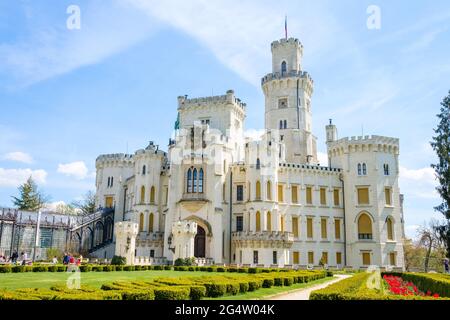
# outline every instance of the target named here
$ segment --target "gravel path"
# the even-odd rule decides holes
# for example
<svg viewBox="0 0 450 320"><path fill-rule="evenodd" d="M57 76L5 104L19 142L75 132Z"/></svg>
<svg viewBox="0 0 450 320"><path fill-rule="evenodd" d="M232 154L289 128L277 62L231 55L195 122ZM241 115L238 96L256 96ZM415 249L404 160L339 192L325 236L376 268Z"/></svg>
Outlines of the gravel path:
<svg viewBox="0 0 450 320"><path fill-rule="evenodd" d="M347 278L351 277L351 275L336 275L336 278L328 282L318 285L288 293L283 293L267 299L270 300L309 300L310 293L315 290L322 289L332 284Z"/></svg>

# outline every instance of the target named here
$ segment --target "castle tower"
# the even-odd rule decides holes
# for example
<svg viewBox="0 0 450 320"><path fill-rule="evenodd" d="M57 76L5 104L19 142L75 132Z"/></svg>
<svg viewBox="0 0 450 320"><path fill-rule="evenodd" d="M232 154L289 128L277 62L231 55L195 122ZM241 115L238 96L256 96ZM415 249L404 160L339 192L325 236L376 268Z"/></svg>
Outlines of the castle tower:
<svg viewBox="0 0 450 320"><path fill-rule="evenodd" d="M280 130L280 140L286 145L286 161L297 163L317 163L316 138L312 133L311 97L313 92L313 81L307 72L302 71L301 66L301 61L303 53L303 47L298 39L290 38L272 42L271 46L272 56L272 72L263 77L261 83L265 98L265 128Z"/></svg>

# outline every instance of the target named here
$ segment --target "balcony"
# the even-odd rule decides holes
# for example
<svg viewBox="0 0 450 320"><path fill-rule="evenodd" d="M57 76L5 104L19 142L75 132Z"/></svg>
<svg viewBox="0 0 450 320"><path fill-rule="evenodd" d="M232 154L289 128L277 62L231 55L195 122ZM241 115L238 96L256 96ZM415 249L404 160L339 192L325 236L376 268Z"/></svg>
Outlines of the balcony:
<svg viewBox="0 0 450 320"><path fill-rule="evenodd" d="M373 238L371 233L359 233L358 235L358 239L361 240L372 240Z"/></svg>
<svg viewBox="0 0 450 320"><path fill-rule="evenodd" d="M237 247L247 247L262 246L290 248L294 241L294 237L293 233L288 232L272 231L263 231L259 232L247 231L241 231L237 232L232 232L232 240Z"/></svg>

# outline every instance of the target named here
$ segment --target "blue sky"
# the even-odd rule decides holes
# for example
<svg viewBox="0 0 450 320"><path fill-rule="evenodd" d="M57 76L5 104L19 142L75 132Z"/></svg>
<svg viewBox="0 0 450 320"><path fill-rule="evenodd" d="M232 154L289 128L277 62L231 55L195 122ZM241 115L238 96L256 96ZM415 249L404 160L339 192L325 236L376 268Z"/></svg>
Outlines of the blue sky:
<svg viewBox="0 0 450 320"><path fill-rule="evenodd" d="M428 166L436 159L429 145L440 102L450 89L450 6L447 1L349 1L161 1L127 0L100 1L0 0L0 206L12 206L10 195L17 194L17 187L31 173L53 202L69 202L94 189L96 156L103 153L132 152L153 140L165 150L176 118L177 96L186 94L192 97L223 94L231 88L247 105L246 129L262 129L264 99L260 87L260 78L271 70L270 42L284 36L284 17L287 13L289 35L300 39L304 46L303 68L311 74L315 83L313 99L313 129L318 138L321 155L325 154L324 127L331 117L337 126L340 137L364 134L378 134L400 138L400 187L405 196L405 216L408 236L414 236L416 227L432 217L440 218L431 208L439 203L432 170ZM81 11L81 30L70 30L66 28L67 6L77 4ZM366 25L368 5L377 5L381 11L381 29L369 30Z"/></svg>

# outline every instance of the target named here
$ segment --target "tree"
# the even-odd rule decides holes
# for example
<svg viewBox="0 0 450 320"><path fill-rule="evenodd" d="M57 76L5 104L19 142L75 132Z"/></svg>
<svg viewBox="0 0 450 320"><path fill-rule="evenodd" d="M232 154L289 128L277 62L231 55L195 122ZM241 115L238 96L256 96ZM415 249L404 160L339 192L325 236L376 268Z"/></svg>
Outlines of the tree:
<svg viewBox="0 0 450 320"><path fill-rule="evenodd" d="M443 214L447 222L437 226L437 230L445 246L448 258L450 258L450 90L449 95L442 100L440 112L437 116L440 122L434 131L436 135L432 139L431 145L438 157L438 163L430 165L435 171L435 172L439 185L436 189L442 199L442 203L434 208L437 211Z"/></svg>
<svg viewBox="0 0 450 320"><path fill-rule="evenodd" d="M442 247L442 238L441 238L438 230L438 226L440 226L440 222L434 219L432 219L428 225L424 225L418 230L419 238L419 246L425 247L424 266L424 271L428 273L431 258L433 253L439 252Z"/></svg>
<svg viewBox="0 0 450 320"><path fill-rule="evenodd" d="M20 210L33 211L37 211L41 209L48 200L49 197L45 195L39 190L37 185L34 181L31 176L30 176L25 183L18 187L20 195L17 197L12 196L14 205Z"/></svg>
<svg viewBox="0 0 450 320"><path fill-rule="evenodd" d="M87 215L96 212L96 208L95 193L92 191L88 191L84 196L82 200L80 201L75 201L71 204L75 207L81 210L81 214L83 215Z"/></svg>

